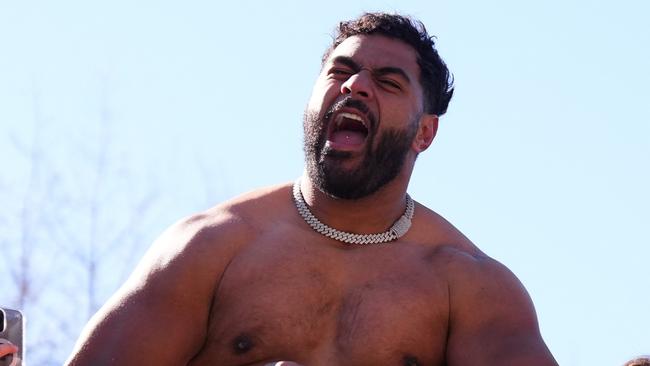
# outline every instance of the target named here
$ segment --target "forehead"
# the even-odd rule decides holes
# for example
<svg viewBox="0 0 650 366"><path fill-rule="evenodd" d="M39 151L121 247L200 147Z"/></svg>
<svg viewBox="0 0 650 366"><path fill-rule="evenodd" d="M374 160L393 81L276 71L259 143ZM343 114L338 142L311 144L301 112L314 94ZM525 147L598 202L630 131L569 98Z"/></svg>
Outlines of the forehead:
<svg viewBox="0 0 650 366"><path fill-rule="evenodd" d="M396 67L400 68L406 72L410 79L415 81L419 80L420 71L417 62L417 55L414 49L409 45L399 40L380 35L355 35L346 39L333 50L328 58L327 63L331 63L334 58L338 56L346 56L351 58L363 67L372 69L384 67Z"/></svg>

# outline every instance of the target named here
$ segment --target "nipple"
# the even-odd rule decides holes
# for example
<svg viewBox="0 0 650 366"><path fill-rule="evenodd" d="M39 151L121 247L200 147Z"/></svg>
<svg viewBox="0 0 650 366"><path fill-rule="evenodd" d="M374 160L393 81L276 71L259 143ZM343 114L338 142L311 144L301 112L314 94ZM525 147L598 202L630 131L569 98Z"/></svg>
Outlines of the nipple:
<svg viewBox="0 0 650 366"><path fill-rule="evenodd" d="M412 356L404 356L403 361L403 365L406 366L417 366L419 365L418 360L416 357Z"/></svg>
<svg viewBox="0 0 650 366"><path fill-rule="evenodd" d="M240 335L234 339L232 343L233 349L236 354L243 354L249 351L254 345L252 340L246 335Z"/></svg>

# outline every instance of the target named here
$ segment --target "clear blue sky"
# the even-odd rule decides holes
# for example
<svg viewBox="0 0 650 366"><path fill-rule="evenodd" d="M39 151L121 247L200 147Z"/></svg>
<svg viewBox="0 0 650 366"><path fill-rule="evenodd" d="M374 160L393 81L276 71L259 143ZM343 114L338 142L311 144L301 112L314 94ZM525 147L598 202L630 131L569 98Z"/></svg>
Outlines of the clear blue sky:
<svg viewBox="0 0 650 366"><path fill-rule="evenodd" d="M650 3L643 1L378 1L280 2L240 1L221 4L215 1L0 1L0 192L6 212L21 205L13 198L28 182L29 162L16 146L30 143L38 130L43 152L64 173L59 179L79 185L81 195L93 177L84 168L84 156L109 135L113 152L106 158L137 178L136 188L116 182L110 195L118 201L125 190L147 187L143 182L156 181L158 196L166 200L155 220L143 226L143 241L134 252L139 256L153 238L175 219L207 206L207 200L219 201L256 187L294 179L302 171L301 116L319 67L319 59L337 22L371 10L397 11L419 17L438 38L438 49L456 77L456 92L433 146L419 158L410 188L411 196L447 217L483 250L507 265L522 280L535 302L543 335L554 355L562 365L619 365L632 356L650 353L650 233L650 121L647 110L650 99ZM4 237L15 237L11 224L0 225ZM118 284L104 288L102 301ZM100 131L101 121L107 121L106 134Z"/></svg>

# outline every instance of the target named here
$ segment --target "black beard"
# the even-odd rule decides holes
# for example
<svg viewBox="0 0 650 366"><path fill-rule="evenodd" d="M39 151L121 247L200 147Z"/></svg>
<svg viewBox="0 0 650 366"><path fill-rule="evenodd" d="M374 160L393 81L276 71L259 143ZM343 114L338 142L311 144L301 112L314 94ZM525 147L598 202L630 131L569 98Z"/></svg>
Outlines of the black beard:
<svg viewBox="0 0 650 366"><path fill-rule="evenodd" d="M307 172L310 178L319 190L333 197L344 199L358 199L372 194L394 179L401 171L411 144L417 131L417 121L409 121L408 127L402 130L394 129L389 129L377 136L376 122L371 125L367 138L363 159L357 168L351 171L341 168L341 162L349 157L351 153L332 150L325 146L328 122L334 111L342 107L361 102L346 99L333 105L321 119L316 113L306 111L303 118L304 136L304 148ZM379 138L376 148L373 148L375 137Z"/></svg>

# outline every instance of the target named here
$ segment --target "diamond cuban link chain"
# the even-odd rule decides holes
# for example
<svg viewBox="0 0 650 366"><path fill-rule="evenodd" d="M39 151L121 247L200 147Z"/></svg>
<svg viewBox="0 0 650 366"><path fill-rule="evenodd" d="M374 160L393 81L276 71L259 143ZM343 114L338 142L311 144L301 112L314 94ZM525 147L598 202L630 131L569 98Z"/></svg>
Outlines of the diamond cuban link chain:
<svg viewBox="0 0 650 366"><path fill-rule="evenodd" d="M314 216L308 208L301 191L300 184L300 178L293 184L293 196L295 204L300 214L303 218L314 230L323 235L342 242L350 244L378 244L393 241L403 236L409 230L414 212L414 202L410 195L406 194L406 208L404 214L392 225L390 229L382 233L374 234L357 234L345 232L335 229L323 223Z"/></svg>

